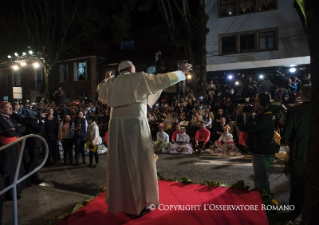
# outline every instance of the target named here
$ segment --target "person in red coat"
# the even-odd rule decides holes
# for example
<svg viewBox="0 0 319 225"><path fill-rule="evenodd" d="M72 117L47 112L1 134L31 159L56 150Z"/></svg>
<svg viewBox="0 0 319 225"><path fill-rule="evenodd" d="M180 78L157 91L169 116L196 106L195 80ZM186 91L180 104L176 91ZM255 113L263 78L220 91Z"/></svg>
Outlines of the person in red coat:
<svg viewBox="0 0 319 225"><path fill-rule="evenodd" d="M239 151L245 151L246 153L247 149L247 138L248 134L244 132L240 132L240 137L239 135L238 143L236 145L237 148L241 150Z"/></svg>
<svg viewBox="0 0 319 225"><path fill-rule="evenodd" d="M199 149L200 153L201 151L206 149L209 148L210 145L212 145L212 143L210 139L210 132L206 127L204 122L201 122L201 125L199 130L197 130L195 137L195 142L194 147Z"/></svg>
<svg viewBox="0 0 319 225"><path fill-rule="evenodd" d="M180 132L181 127L180 126L178 123L175 127L175 130L172 135L171 140L172 143L175 143L177 134L181 133Z"/></svg>

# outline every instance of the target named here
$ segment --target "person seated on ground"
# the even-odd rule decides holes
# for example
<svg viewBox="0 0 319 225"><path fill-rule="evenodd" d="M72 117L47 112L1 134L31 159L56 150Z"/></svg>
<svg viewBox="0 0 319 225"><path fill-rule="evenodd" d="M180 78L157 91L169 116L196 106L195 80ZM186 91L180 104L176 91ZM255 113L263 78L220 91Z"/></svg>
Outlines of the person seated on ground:
<svg viewBox="0 0 319 225"><path fill-rule="evenodd" d="M185 127L181 127L180 129L180 133L177 134L176 138L176 142L169 147L168 150L169 153L175 153L188 154L192 154L193 150L191 145L190 142L190 137L186 134L185 129L186 131Z"/></svg>
<svg viewBox="0 0 319 225"><path fill-rule="evenodd" d="M205 113L203 117L203 121L206 127L206 129L210 130L211 131L212 126L212 122L211 118L210 118L208 113Z"/></svg>
<svg viewBox="0 0 319 225"><path fill-rule="evenodd" d="M214 145L210 146L210 149L205 151L206 152L208 152L214 155L230 156L239 155L241 155L240 154L233 141L233 137L232 134L229 133L230 127L227 125L225 125L223 129L224 130L220 137L217 141L215 141Z"/></svg>
<svg viewBox="0 0 319 225"><path fill-rule="evenodd" d="M184 126L186 126L187 127L189 123L187 116L186 118L186 113L184 112L182 112L180 117L178 119L179 125Z"/></svg>
<svg viewBox="0 0 319 225"><path fill-rule="evenodd" d="M226 118L223 116L222 118L221 116L219 121L214 127L213 138L212 136L213 141L218 140L223 132L224 132L224 126L227 125L226 122Z"/></svg>
<svg viewBox="0 0 319 225"><path fill-rule="evenodd" d="M244 132L240 132L240 134L238 142L236 145L237 148L242 152L247 152L247 138L248 134Z"/></svg>
<svg viewBox="0 0 319 225"><path fill-rule="evenodd" d="M164 123L163 125L162 123L158 125L158 130L159 128L157 135L157 141L154 143L153 148L155 153L158 152L163 152L163 153L167 152L167 150L169 142L169 135L165 132L164 131Z"/></svg>
<svg viewBox="0 0 319 225"><path fill-rule="evenodd" d="M220 118L224 117L226 120L226 122L228 122L227 117L224 113L224 111L221 107L220 109L219 107L217 115L216 114L213 122L213 126L217 125L216 124L220 122Z"/></svg>
<svg viewBox="0 0 319 225"><path fill-rule="evenodd" d="M175 143L177 134L181 133L180 132L181 127L178 123L175 127L175 130L172 135L171 140L172 143Z"/></svg>
<svg viewBox="0 0 319 225"><path fill-rule="evenodd" d="M172 130L172 126L174 122L174 120L171 115L171 113L167 113L166 117L164 121L164 128L166 131L171 130Z"/></svg>
<svg viewBox="0 0 319 225"><path fill-rule="evenodd" d="M199 149L200 154L204 149L210 148L209 147L212 143L210 139L210 131L206 129L205 123L203 122L201 122L201 125L199 130L197 130L195 137L195 139L194 148Z"/></svg>
<svg viewBox="0 0 319 225"><path fill-rule="evenodd" d="M200 128L201 124L201 123L203 120L202 115L201 117L198 111L196 111L194 116L193 117L191 121L191 136L193 137L198 129Z"/></svg>
<svg viewBox="0 0 319 225"><path fill-rule="evenodd" d="M179 116L177 112L173 112L172 115L173 120L173 124L177 124L179 121L178 120Z"/></svg>

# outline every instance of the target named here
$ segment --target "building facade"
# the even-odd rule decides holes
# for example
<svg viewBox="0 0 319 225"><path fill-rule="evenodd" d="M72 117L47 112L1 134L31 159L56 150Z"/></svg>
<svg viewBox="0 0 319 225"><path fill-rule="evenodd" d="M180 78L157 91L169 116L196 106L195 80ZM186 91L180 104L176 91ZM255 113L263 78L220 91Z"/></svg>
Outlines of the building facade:
<svg viewBox="0 0 319 225"><path fill-rule="evenodd" d="M26 103L31 103L39 100L44 97L44 84L43 67L39 64L35 67L29 63L21 65L15 62L8 62L0 64L0 100L3 101L15 102Z"/></svg>
<svg viewBox="0 0 319 225"><path fill-rule="evenodd" d="M210 30L207 36L207 42L206 46L207 52L207 70L208 74L218 73L220 71L232 71L240 73L240 70L272 67L275 69L295 67L306 65L310 63L309 51L306 36L298 14L296 10L293 6L294 0L215 0L211 1L206 1L206 12L209 16L207 26Z"/></svg>

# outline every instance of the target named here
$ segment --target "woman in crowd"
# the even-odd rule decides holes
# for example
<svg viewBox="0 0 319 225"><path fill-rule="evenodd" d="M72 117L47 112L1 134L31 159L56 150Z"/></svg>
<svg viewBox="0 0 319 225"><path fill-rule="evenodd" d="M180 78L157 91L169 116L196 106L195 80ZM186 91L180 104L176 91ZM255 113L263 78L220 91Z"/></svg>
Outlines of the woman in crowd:
<svg viewBox="0 0 319 225"><path fill-rule="evenodd" d="M196 131L200 128L201 124L201 123L203 120L202 116L200 115L198 111L196 111L191 121L191 135L192 137L195 136Z"/></svg>
<svg viewBox="0 0 319 225"><path fill-rule="evenodd" d="M211 132L212 124L212 120L209 115L210 114L205 112L203 117L203 121L206 127L206 129L210 130Z"/></svg>
<svg viewBox="0 0 319 225"><path fill-rule="evenodd" d="M167 113L166 117L164 121L164 126L165 130L172 130L172 125L173 127L174 120L171 115L171 113Z"/></svg>
<svg viewBox="0 0 319 225"><path fill-rule="evenodd" d="M167 152L167 150L169 143L169 135L165 132L164 131L164 123L163 125L162 123L158 125L158 130L159 130L157 134L157 141L155 142L153 148L155 153L156 152Z"/></svg>
<svg viewBox="0 0 319 225"><path fill-rule="evenodd" d="M88 125L87 121L83 118L84 116L83 110L82 112L81 110L77 112L75 119L75 124L74 122L75 127L75 131L76 131L74 136L75 146L75 159L76 163L75 166L78 166L79 164L79 155L81 152L83 163L84 164L86 164L86 152L84 148L86 138L86 134Z"/></svg>
<svg viewBox="0 0 319 225"><path fill-rule="evenodd" d="M186 134L185 129L185 127L181 127L180 131L181 132L177 134L176 137L175 143L171 145L168 149L168 152L171 153L191 154L192 154L193 150L190 141L190 137Z"/></svg>
<svg viewBox="0 0 319 225"><path fill-rule="evenodd" d="M68 160L69 161L71 166L73 163L73 154L74 134L74 124L71 120L71 119L70 115L66 114L65 116L64 114L63 121L60 123L59 128L58 137L62 144L64 152L64 165L67 165Z"/></svg>
<svg viewBox="0 0 319 225"><path fill-rule="evenodd" d="M57 163L60 159L58 145L58 133L59 123L58 119L54 114L54 109L49 107L48 111L48 115L46 119L45 118L44 129L44 138L45 138L48 145L49 154L46 163L47 166L53 166L57 164Z"/></svg>
<svg viewBox="0 0 319 225"><path fill-rule="evenodd" d="M11 103L7 102L0 102L0 138L2 145L8 144L18 139L25 130L26 128L17 121L10 117L12 114L12 108ZM4 182L4 188L12 184L14 180L20 152L20 144L14 144L2 151L1 160L1 165L0 167L5 177L3 178ZM20 182L17 186L17 196L19 197L24 187L24 182ZM12 189L5 194L7 200L13 200L13 191ZM21 178L24 174L24 167L22 163L18 174L18 178Z"/></svg>
<svg viewBox="0 0 319 225"><path fill-rule="evenodd" d="M95 117L89 117L88 120L88 127L86 135L87 141L94 145L100 145L102 142L102 140L99 134L99 130L97 125L95 122ZM90 160L89 167L92 167L93 163L93 156L94 154L96 164L95 165L94 167L97 168L99 165L99 159L98 150L97 150L94 152L90 151Z"/></svg>

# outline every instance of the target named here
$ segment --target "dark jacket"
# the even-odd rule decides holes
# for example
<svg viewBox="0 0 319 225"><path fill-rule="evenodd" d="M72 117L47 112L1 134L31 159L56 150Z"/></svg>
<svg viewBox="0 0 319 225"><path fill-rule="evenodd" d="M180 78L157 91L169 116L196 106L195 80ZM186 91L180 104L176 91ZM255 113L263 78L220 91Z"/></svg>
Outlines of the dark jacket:
<svg viewBox="0 0 319 225"><path fill-rule="evenodd" d="M284 129L284 139L288 142L290 149L289 157L290 161L299 160L303 162L306 162L307 148L309 137L310 112L310 101L306 101L299 105L289 108L286 115Z"/></svg>
<svg viewBox="0 0 319 225"><path fill-rule="evenodd" d="M275 125L273 119L273 115L271 111L266 111L261 114L256 116L250 120L245 123L242 116L237 116L237 124L241 132L245 132L248 133L247 142L247 150L253 154L262 155L274 155L276 151L274 137L274 133Z"/></svg>
<svg viewBox="0 0 319 225"><path fill-rule="evenodd" d="M85 141L86 137L86 129L87 131L86 123L85 119L81 118L83 119L76 119L75 122L75 130L76 128L74 135L75 142L77 143L83 141ZM76 129L77 126L77 125L81 125L81 129L79 130Z"/></svg>

